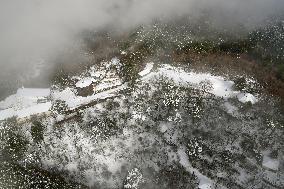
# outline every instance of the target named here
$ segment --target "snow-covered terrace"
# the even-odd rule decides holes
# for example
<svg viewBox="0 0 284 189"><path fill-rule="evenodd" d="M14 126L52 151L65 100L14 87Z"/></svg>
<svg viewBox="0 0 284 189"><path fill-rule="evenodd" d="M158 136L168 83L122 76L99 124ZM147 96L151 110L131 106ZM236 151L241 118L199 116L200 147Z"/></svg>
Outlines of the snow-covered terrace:
<svg viewBox="0 0 284 189"><path fill-rule="evenodd" d="M14 94L8 97L4 100L0 102L0 120L4 120L11 117L15 116L19 118L23 118L28 117L32 115L48 112L51 107L51 103L48 98L49 98L50 94L50 89L48 88L21 88L17 90L16 94Z"/></svg>

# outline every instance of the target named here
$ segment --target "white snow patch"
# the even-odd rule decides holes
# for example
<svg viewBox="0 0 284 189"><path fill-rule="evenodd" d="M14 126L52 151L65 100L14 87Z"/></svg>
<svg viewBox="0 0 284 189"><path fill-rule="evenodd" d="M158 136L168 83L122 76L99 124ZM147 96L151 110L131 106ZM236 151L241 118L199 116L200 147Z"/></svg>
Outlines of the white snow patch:
<svg viewBox="0 0 284 189"><path fill-rule="evenodd" d="M180 160L180 164L189 172L192 174L194 174L198 177L199 181L199 189L212 189L213 187L213 181L209 178L201 174L199 170L192 167L187 157L187 156L186 152L185 147L180 147L177 152Z"/></svg>
<svg viewBox="0 0 284 189"><path fill-rule="evenodd" d="M250 102L253 104L254 104L258 101L256 97L253 95L249 93L241 93L237 95L238 100L243 103Z"/></svg>
<svg viewBox="0 0 284 189"><path fill-rule="evenodd" d="M146 65L143 71L142 71L138 74L143 77L144 76L150 73L153 68L154 64L153 62L147 64Z"/></svg>
<svg viewBox="0 0 284 189"><path fill-rule="evenodd" d="M0 120L4 120L11 117L15 116L19 118L23 118L28 117L32 115L34 115L44 113L49 111L51 107L51 102L47 102L45 103L39 104L29 107L19 110L15 110L12 108L7 109L0 111Z"/></svg>
<svg viewBox="0 0 284 189"><path fill-rule="evenodd" d="M89 72L91 76L97 78L101 78L106 75L106 71L104 70L99 70L97 71L93 69L92 68Z"/></svg>
<svg viewBox="0 0 284 189"><path fill-rule="evenodd" d="M105 99L107 98L116 96L119 91L124 89L128 86L124 85L121 85L117 87L112 89L111 89L85 97L75 95L74 89L70 88L66 88L65 90L58 92L60 91L54 91L52 95L53 99L61 100L66 102L67 106L72 109L82 105L87 104L95 100L101 99Z"/></svg>
<svg viewBox="0 0 284 189"><path fill-rule="evenodd" d="M17 93L6 98L5 100L0 102L0 114L0 120L3 120L11 117L16 116L20 118L24 118L29 116L46 112L51 108L51 102L48 102L48 98L50 94L50 89L46 89L26 88L21 88L17 90Z"/></svg>
<svg viewBox="0 0 284 189"><path fill-rule="evenodd" d="M162 65L161 69L160 67L156 72L151 72L150 74L146 75L141 79L144 81L148 81L155 80L158 76L163 76L174 81L176 84L181 85L185 85L190 84L199 87L201 83L205 82L209 82L211 85L211 89L208 91L216 96L221 97L225 99L236 97L240 100L239 101L244 103L246 102L250 102L253 104L257 102L258 101L256 97L249 93L242 93L238 91L233 90L233 88L234 82L232 81L227 80L224 78L220 76L215 76L208 73L203 73L187 72L180 68L173 67L169 65Z"/></svg>
<svg viewBox="0 0 284 189"><path fill-rule="evenodd" d="M77 82L76 85L77 88L82 88L90 86L92 83L96 81L95 79L90 77L85 77L87 78L84 78Z"/></svg>
<svg viewBox="0 0 284 189"><path fill-rule="evenodd" d="M17 90L17 93L12 95L8 97L4 100L0 102L0 110L3 109L13 108L14 109L20 109L31 106L36 105L39 100L43 100L49 96L50 94L50 89L44 89L25 88L21 88Z"/></svg>
<svg viewBox="0 0 284 189"><path fill-rule="evenodd" d="M112 78L114 79L106 79L102 80L99 84L94 87L95 91L101 91L117 86L122 85L122 84L121 80L117 78Z"/></svg>
<svg viewBox="0 0 284 189"><path fill-rule="evenodd" d="M45 102L47 103L38 104L34 106L30 107L27 108L19 111L17 111L17 115L19 118L23 118L27 117L31 115L34 115L44 113L50 110L52 104L50 103L52 102Z"/></svg>

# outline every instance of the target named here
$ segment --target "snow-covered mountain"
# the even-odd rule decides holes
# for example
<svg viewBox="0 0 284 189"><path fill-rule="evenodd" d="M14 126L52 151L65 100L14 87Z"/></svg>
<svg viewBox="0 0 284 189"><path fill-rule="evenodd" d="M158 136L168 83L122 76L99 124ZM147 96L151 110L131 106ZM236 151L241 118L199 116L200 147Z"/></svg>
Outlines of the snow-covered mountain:
<svg viewBox="0 0 284 189"><path fill-rule="evenodd" d="M259 32L251 35L249 39L230 41L232 36L220 38L221 34L208 31L205 36L202 28L196 28L191 25L179 27L175 24L160 23L142 27L121 36L112 36L105 32L92 34L86 33L86 47L79 56L84 56L85 64L79 67L69 63L59 66L52 78L52 83L49 88L19 88L16 93L0 102L0 188L90 188L181 189L231 189L248 188L252 189L269 188L284 188L284 170L283 139L284 123L283 102L284 86L280 71L276 73L259 64L268 60L272 64L281 65L281 52L265 48L269 40L256 40L260 36L272 36L271 32ZM279 47L282 43L272 39L274 46ZM275 38L279 38L281 32L277 32Z"/></svg>
<svg viewBox="0 0 284 189"><path fill-rule="evenodd" d="M107 62L102 62L89 68L84 72L70 78L69 84L63 88L55 85L50 89L19 89L17 93L0 102L1 108L1 119L16 116L20 124L15 129L17 134L23 137L27 144L21 154L14 154L19 164L25 166L36 166L44 170L56 170L62 173L67 180L73 178L76 182L88 187L103 188L197 188L203 189L216 188L245 188L255 186L279 187L283 186L283 175L280 170L283 162L283 156L280 152L283 128L281 121L283 115L275 116L277 112L277 101L258 93L251 93L244 90L238 90L235 82L223 76L218 76L208 72L200 72L185 66L177 66L152 62L144 64L133 85L123 81L119 74L122 64L119 58L114 58ZM10 130L9 123L13 121L9 119L1 122L1 132L6 134ZM253 88L257 86L257 81L247 77L244 84L246 88ZM2 141L2 151L9 145L9 141ZM44 178L32 182L43 182Z"/></svg>

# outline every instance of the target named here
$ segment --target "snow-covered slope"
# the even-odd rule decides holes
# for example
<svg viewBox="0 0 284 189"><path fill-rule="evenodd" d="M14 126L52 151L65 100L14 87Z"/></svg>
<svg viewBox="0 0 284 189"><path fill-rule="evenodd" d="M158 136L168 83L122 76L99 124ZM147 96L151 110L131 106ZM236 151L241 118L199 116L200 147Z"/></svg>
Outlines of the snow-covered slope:
<svg viewBox="0 0 284 189"><path fill-rule="evenodd" d="M64 88L53 86L52 91L35 89L19 90L17 94L10 97L1 103L2 109L0 115L6 118L12 115L24 117L50 110L52 116L38 117L38 124L25 122L18 133L24 133L29 145L19 161L24 164L38 164L42 169L62 171L67 179L74 178L78 182L90 188L172 188L192 188L209 189L214 187L228 189L233 185L245 188L267 182L267 178L272 179L275 186L283 186L283 182L278 179L284 175L275 176L273 171L278 171L280 167L280 159L270 155L274 149L280 149L279 139L281 135L281 127L280 117L274 117L277 110L276 105L269 101L264 101L260 94L237 90L234 81L209 73L202 73L183 67L176 67L166 64L147 63L139 73L132 87L117 74L121 66L119 59L115 58L108 62L93 66L83 73L71 78L72 83ZM21 108L15 109L17 103L13 103L13 98L26 99ZM50 101L39 103L31 100L40 99L50 94ZM269 139L270 143L256 146L256 140L260 143ZM267 177L255 178L255 175L260 175L265 171ZM89 92L84 96L80 95L78 91L83 90ZM6 129L6 122L2 122L0 131ZM34 127L39 127L40 132L35 134ZM271 103L274 108L268 107L267 102ZM13 114L8 113L13 108Z"/></svg>
<svg viewBox="0 0 284 189"><path fill-rule="evenodd" d="M233 88L235 82L227 80L220 76L215 76L208 73L196 73L192 71L188 72L184 71L183 69L174 67L169 65L162 65L157 71L150 73L149 69L150 70L153 64L151 63L146 65L144 72L143 70L141 75L146 75L145 72L150 74L142 78L143 81L147 81L155 79L157 77L164 77L171 80L176 84L181 86L192 85L198 88L202 87L205 83L209 87L208 91L218 97L221 97L225 99L237 97L239 101L244 102L242 103L250 102L254 104L258 101L256 97L249 93L243 93L239 91L235 91Z"/></svg>
<svg viewBox="0 0 284 189"><path fill-rule="evenodd" d="M21 88L17 90L17 93L8 97L3 101L0 102L0 120L2 120L15 116L20 118L24 118L29 116L47 112L51 107L51 103L49 98L50 94L50 89L46 89L26 88Z"/></svg>
<svg viewBox="0 0 284 189"><path fill-rule="evenodd" d="M214 76L208 73L203 73L187 72L180 68L176 68L169 65L162 65L157 70L152 71L154 63L148 63L143 71L140 72L141 80L145 82L150 82L158 77L164 77L174 82L175 84L183 86L191 85L197 88L208 87L209 92L218 97L221 97L225 99L237 97L239 101L244 103L249 102L255 104L258 100L253 94L240 92L233 89L234 82L226 80L222 77L218 76ZM112 71L107 71L109 67L119 65L119 60L115 58L109 63L107 63L102 67L98 69L91 68L89 72L91 76L86 77L82 76L77 78L76 88L82 88L89 87L94 81L97 85L93 86L94 93L86 97L79 96L75 88L70 87L60 91L52 91L52 99L64 101L70 109L72 109L91 102L98 99L106 99L113 96L116 96L118 92L126 88L127 84L122 84L122 82ZM27 117L31 115L47 112L51 107L51 103L47 99L50 95L50 89L38 89L20 88L16 94L8 97L3 101L0 102L0 120L2 120L14 116L21 118Z"/></svg>

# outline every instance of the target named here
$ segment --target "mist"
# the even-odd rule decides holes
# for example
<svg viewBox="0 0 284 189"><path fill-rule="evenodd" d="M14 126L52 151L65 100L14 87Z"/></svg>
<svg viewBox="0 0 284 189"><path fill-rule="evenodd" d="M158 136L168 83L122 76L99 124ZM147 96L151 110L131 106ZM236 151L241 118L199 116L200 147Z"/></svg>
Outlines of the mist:
<svg viewBox="0 0 284 189"><path fill-rule="evenodd" d="M42 76L40 66L43 64L52 64L52 58L56 56L66 49L80 49L82 44L77 34L85 30L98 30L108 26L114 27L119 30L127 30L141 24L146 24L157 18L162 19L174 19L180 17L187 16L191 19L197 19L206 12L210 15L210 19L219 27L233 27L241 24L249 30L258 27L263 27L269 17L275 15L284 11L284 0L47 0L1 0L0 5L0 91L0 95L6 93L12 85L22 85L27 80ZM33 65L39 65L36 69Z"/></svg>

